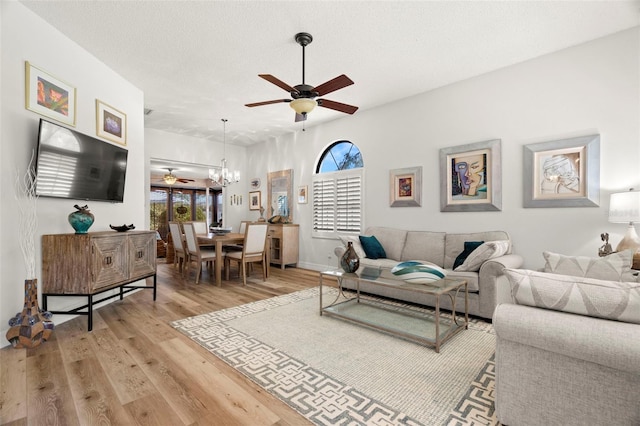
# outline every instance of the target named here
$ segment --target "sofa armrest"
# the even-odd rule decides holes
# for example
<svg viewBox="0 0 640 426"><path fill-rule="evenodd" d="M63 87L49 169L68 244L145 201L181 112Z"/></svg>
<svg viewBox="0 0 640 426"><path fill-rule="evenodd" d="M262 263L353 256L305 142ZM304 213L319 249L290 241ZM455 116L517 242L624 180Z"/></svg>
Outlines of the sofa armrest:
<svg viewBox="0 0 640 426"><path fill-rule="evenodd" d="M480 307L482 314L485 318L491 318L495 306L500 303L513 303L509 281L503 271L507 268L519 268L524 262L522 256L515 254L508 254L503 256L497 257L484 262L480 268L478 284L480 299Z"/></svg>
<svg viewBox="0 0 640 426"><path fill-rule="evenodd" d="M640 325L526 306L513 304L501 304L496 307L493 318L493 324L497 337L497 351L500 347L499 341L503 339L555 353L635 374L640 374Z"/></svg>

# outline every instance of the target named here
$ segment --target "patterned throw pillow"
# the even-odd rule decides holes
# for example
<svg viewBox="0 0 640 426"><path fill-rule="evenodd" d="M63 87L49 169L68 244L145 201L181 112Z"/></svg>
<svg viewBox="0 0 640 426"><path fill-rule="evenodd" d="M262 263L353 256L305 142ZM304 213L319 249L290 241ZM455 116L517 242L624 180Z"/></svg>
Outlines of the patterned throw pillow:
<svg viewBox="0 0 640 426"><path fill-rule="evenodd" d="M545 263L544 272L605 280L626 281L635 281L631 271L633 251L627 250L622 252L614 253L605 257L567 256L550 252L543 252Z"/></svg>
<svg viewBox="0 0 640 426"><path fill-rule="evenodd" d="M526 270L512 269L505 269L505 275L509 278L513 299L519 304L607 319L640 324L640 283L602 280Z"/></svg>
<svg viewBox="0 0 640 426"><path fill-rule="evenodd" d="M501 240L499 241L492 241L486 242L474 250L461 265L454 269L456 272L477 272L485 261L501 256L507 253L511 242L507 240Z"/></svg>
<svg viewBox="0 0 640 426"><path fill-rule="evenodd" d="M360 235L359 238L367 258L372 259L382 259L386 258L386 253L384 249L380 243L375 236L364 236Z"/></svg>
<svg viewBox="0 0 640 426"><path fill-rule="evenodd" d="M365 252L360 242L360 240L358 236L339 236L339 238L346 248L348 246L347 242L352 242L352 246L356 252L357 256L360 258L365 258L366 256Z"/></svg>

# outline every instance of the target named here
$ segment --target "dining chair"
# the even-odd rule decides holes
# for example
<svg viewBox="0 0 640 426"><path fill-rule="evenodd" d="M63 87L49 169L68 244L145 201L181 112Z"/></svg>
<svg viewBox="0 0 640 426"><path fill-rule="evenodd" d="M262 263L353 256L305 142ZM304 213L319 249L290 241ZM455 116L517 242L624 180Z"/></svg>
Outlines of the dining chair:
<svg viewBox="0 0 640 426"><path fill-rule="evenodd" d="M196 234L206 234L209 232L207 228L206 222L200 221L196 221L192 222L189 222L193 224Z"/></svg>
<svg viewBox="0 0 640 426"><path fill-rule="evenodd" d="M198 284L202 269L202 263L205 262L209 265L214 264L216 257L216 249L204 248L199 245L197 239L197 235L194 223L190 222L183 223L185 233L185 237L189 259L187 266L187 275L189 275L190 264L193 262L197 263L195 282ZM224 252L220 254L224 257Z"/></svg>
<svg viewBox="0 0 640 426"><path fill-rule="evenodd" d="M242 274L243 281L243 285L246 285L247 269L247 265L256 262L262 262L263 281L266 281L267 272L266 251L267 234L268 224L264 223L257 224L253 223L246 224L244 243L241 251L237 252L227 252L225 258L225 275L227 280L229 279L230 261L232 260L238 263L238 267Z"/></svg>
<svg viewBox="0 0 640 426"><path fill-rule="evenodd" d="M233 244L225 245L224 247L225 251L242 251L243 247L243 243L239 243L237 244ZM238 233L245 234L247 224L252 222L250 221L241 221L239 228Z"/></svg>
<svg viewBox="0 0 640 426"><path fill-rule="evenodd" d="M188 261L188 253L185 249L185 246L179 222L169 222L169 228L174 248L174 267L177 265L180 272L184 271L184 267Z"/></svg>

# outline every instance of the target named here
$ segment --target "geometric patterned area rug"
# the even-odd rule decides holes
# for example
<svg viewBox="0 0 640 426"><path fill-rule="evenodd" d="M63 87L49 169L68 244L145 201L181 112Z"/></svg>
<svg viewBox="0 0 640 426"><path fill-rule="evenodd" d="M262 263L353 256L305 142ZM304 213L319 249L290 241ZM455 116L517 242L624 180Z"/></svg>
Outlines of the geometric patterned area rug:
<svg viewBox="0 0 640 426"><path fill-rule="evenodd" d="M438 355L432 348L334 318L319 315L318 287L172 322L172 326L199 344L317 425L498 425L494 412L494 366L495 336L491 323L471 318L468 330L461 331L444 344ZM337 295L337 289L329 287L323 289L325 301Z"/></svg>

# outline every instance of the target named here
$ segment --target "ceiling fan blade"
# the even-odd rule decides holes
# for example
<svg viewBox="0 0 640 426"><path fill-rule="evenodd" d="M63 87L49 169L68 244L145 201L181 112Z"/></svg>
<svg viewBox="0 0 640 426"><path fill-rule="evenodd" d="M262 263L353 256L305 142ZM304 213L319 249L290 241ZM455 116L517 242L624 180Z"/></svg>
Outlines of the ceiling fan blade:
<svg viewBox="0 0 640 426"><path fill-rule="evenodd" d="M300 114L296 113L295 116L295 122L306 121L307 117L307 114Z"/></svg>
<svg viewBox="0 0 640 426"><path fill-rule="evenodd" d="M245 106L250 107L254 107L259 106L272 104L285 102L289 102L292 100L288 99L279 99L277 100L273 100L260 102L248 104L245 104Z"/></svg>
<svg viewBox="0 0 640 426"><path fill-rule="evenodd" d="M298 90L290 86L272 75L268 74L259 74L259 78L260 77L281 88L287 91L288 92L298 92Z"/></svg>
<svg viewBox="0 0 640 426"><path fill-rule="evenodd" d="M354 83L350 78L343 74L318 86L314 89L318 94L318 96L322 96L345 87L354 84Z"/></svg>
<svg viewBox="0 0 640 426"><path fill-rule="evenodd" d="M358 107L338 102L325 99L318 99L318 105L322 107L331 109L345 113L350 114L354 114L358 109Z"/></svg>

